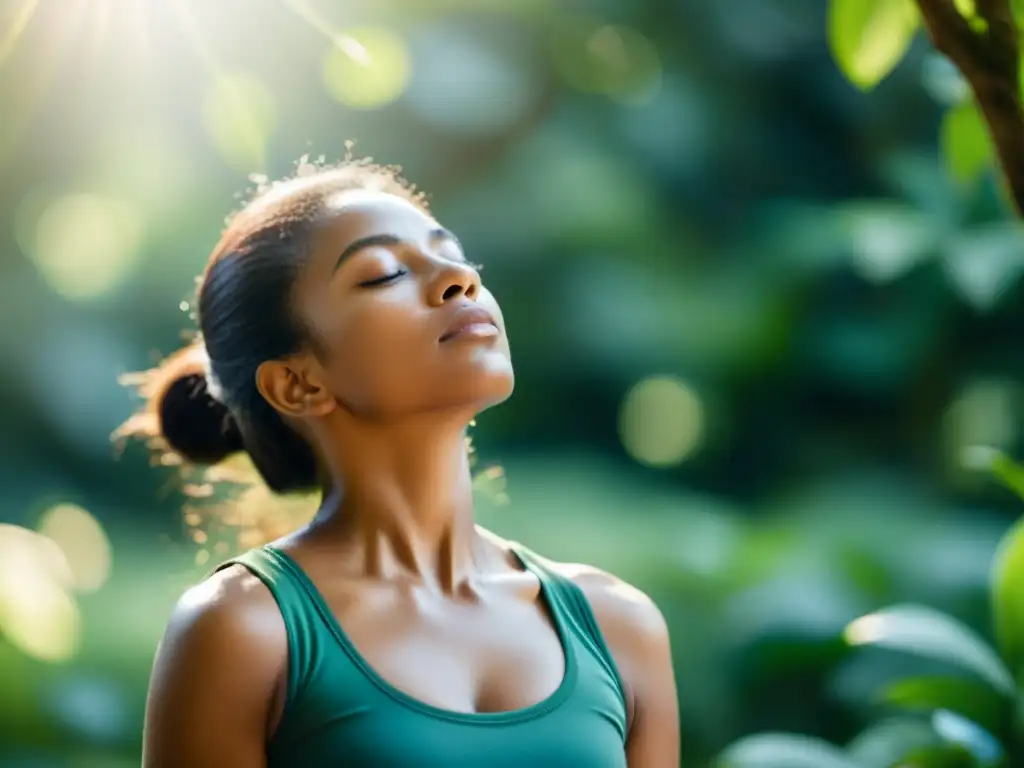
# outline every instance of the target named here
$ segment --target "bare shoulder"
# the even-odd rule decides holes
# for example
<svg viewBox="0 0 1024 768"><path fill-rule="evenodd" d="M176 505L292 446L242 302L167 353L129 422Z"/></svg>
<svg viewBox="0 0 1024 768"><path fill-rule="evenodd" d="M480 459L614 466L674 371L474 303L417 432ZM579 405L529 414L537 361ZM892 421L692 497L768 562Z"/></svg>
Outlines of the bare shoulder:
<svg viewBox="0 0 1024 768"><path fill-rule="evenodd" d="M680 752L677 695L668 628L662 613L651 598L638 589L609 573L587 565L553 563L550 567L576 584L587 598L601 632L618 669L624 690L627 714L627 758L629 765L646 768L666 768L679 765Z"/></svg>
<svg viewBox="0 0 1024 768"><path fill-rule="evenodd" d="M188 589L177 602L169 620L163 644L173 641L194 646L200 645L228 643L267 650L286 642L283 620L269 591L256 576L240 565L232 565Z"/></svg>
<svg viewBox="0 0 1024 768"><path fill-rule="evenodd" d="M268 589L242 566L232 565L186 591L175 606L156 655L147 700L144 732L144 765L148 768L161 768L165 766L262 765L267 727L287 665L287 639L283 620Z"/></svg>
<svg viewBox="0 0 1024 768"><path fill-rule="evenodd" d="M668 628L662 613L652 599L642 591L610 573L596 567L578 563L558 562L534 553L548 570L574 583L584 594L597 622L602 635L619 666L634 666L633 659L640 663L649 658L651 649L668 650ZM512 561L512 543L478 526L478 535Z"/></svg>
<svg viewBox="0 0 1024 768"><path fill-rule="evenodd" d="M647 594L616 576L596 567L574 563L551 563L552 569L569 579L580 588L586 597L602 631L610 645L633 649L642 650L651 643L667 643L668 631L662 612Z"/></svg>
<svg viewBox="0 0 1024 768"><path fill-rule="evenodd" d="M650 597L634 586L606 571L593 566L578 563L558 562L534 553L548 570L574 583L585 595L602 633L613 652L630 652L634 646L642 646L648 643L667 643L668 629L661 612ZM477 532L482 538L511 561L516 559L512 554L513 543L498 536L492 532L477 526Z"/></svg>

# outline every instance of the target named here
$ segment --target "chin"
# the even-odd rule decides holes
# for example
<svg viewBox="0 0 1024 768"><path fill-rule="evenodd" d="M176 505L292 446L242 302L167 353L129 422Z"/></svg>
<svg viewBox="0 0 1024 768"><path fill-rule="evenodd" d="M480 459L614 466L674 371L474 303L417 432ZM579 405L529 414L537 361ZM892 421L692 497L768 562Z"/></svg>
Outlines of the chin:
<svg viewBox="0 0 1024 768"><path fill-rule="evenodd" d="M471 406L477 413L504 402L512 395L514 388L514 373L509 361L506 357L503 361L492 360L486 365L476 365L472 371L468 371L459 377L459 386L452 388L453 392L458 391L461 403Z"/></svg>
<svg viewBox="0 0 1024 768"><path fill-rule="evenodd" d="M514 374L509 364L504 370L500 371L495 370L489 371L474 382L476 391L474 399L480 404L480 410L492 407L505 401L511 397L514 389Z"/></svg>
<svg viewBox="0 0 1024 768"><path fill-rule="evenodd" d="M514 387L514 381L512 375L504 381L500 387L496 386L493 392L487 393L490 395L481 399L480 411L499 405L509 399L513 393Z"/></svg>

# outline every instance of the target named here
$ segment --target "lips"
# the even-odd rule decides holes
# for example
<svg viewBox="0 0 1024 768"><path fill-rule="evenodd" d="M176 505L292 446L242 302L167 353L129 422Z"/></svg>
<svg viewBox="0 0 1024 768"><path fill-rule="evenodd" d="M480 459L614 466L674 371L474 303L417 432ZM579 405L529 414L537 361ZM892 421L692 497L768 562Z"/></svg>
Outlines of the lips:
<svg viewBox="0 0 1024 768"><path fill-rule="evenodd" d="M439 339L441 343L461 338L484 338L496 336L499 332L492 314L480 307L470 306L462 309L458 312L453 322Z"/></svg>

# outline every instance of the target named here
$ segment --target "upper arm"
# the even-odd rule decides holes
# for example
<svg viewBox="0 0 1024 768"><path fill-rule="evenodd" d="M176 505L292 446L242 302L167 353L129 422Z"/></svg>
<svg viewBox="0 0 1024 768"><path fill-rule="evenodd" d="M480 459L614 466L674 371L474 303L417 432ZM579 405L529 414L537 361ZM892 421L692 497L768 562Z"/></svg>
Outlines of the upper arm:
<svg viewBox="0 0 1024 768"><path fill-rule="evenodd" d="M609 574L590 568L580 568L574 578L586 595L621 676L627 699L628 718L627 757L630 768L678 768L680 757L680 744L677 694L667 625L659 609L645 594Z"/></svg>
<svg viewBox="0 0 1024 768"><path fill-rule="evenodd" d="M266 762L264 749L271 707L287 658L287 643L283 621L269 592L249 572L237 567L224 570L187 592L177 604L156 654L146 706L143 759L144 768L263 768Z"/></svg>

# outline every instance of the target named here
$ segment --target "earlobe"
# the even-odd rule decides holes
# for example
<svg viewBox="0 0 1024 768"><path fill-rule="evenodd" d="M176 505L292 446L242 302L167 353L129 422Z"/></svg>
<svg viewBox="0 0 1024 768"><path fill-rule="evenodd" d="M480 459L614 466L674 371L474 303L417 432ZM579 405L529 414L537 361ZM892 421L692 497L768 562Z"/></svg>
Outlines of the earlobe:
<svg viewBox="0 0 1024 768"><path fill-rule="evenodd" d="M284 416L294 418L306 418L324 416L334 407L335 401L326 388L313 376L301 366L289 361L274 360L264 362L258 367L256 375L256 384L260 393L272 407Z"/></svg>
<svg viewBox="0 0 1024 768"><path fill-rule="evenodd" d="M305 408L303 415L309 417L324 417L336 407L336 400L327 388L318 383L307 386L307 390L304 396Z"/></svg>

